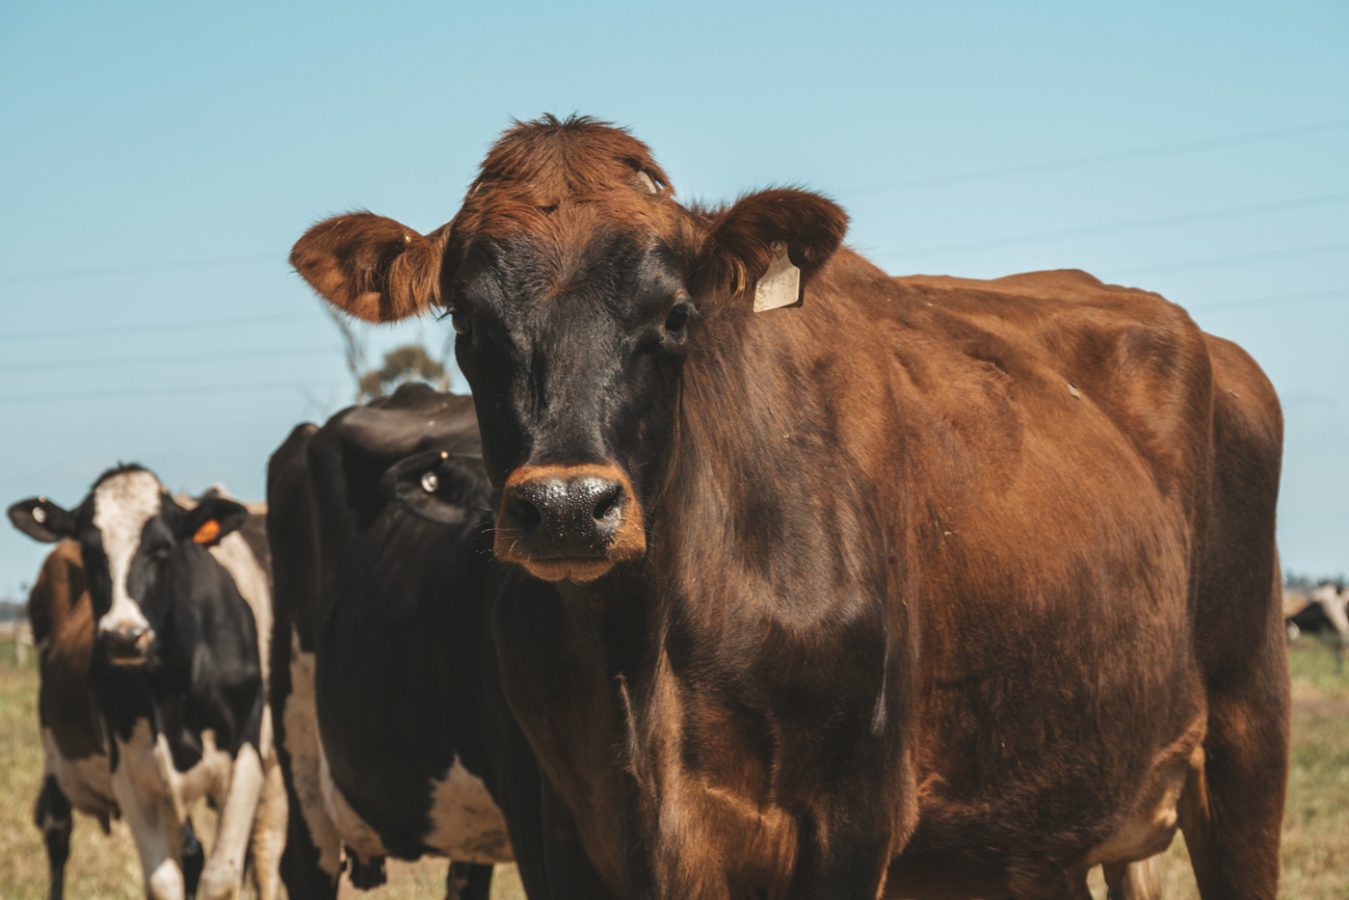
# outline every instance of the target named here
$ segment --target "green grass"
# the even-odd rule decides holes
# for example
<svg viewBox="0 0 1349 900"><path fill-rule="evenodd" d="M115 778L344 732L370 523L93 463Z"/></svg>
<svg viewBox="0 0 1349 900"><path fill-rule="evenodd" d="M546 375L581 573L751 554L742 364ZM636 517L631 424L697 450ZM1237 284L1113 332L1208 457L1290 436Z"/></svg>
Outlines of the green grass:
<svg viewBox="0 0 1349 900"><path fill-rule="evenodd" d="M1330 650L1310 640L1295 644L1290 654L1294 699L1293 756L1283 843L1282 896L1304 900L1341 900L1349 895L1349 722L1349 673L1336 674ZM0 640L0 897L37 898L46 896L46 855L31 816L42 768L35 709L37 677L32 665L17 670L9 641ZM141 898L139 865L125 824L115 822L111 838L105 838L93 820L77 816L66 880L69 897ZM415 898L443 896L446 862L430 858L415 864L390 863L388 886L364 893L345 888L344 898ZM1162 859L1160 868L1167 899L1197 897L1182 840L1178 838ZM524 897L513 867L499 867L493 890L493 900L519 900ZM198 830L207 840L211 825L209 813L198 812ZM1093 883L1098 897L1103 895L1098 879Z"/></svg>

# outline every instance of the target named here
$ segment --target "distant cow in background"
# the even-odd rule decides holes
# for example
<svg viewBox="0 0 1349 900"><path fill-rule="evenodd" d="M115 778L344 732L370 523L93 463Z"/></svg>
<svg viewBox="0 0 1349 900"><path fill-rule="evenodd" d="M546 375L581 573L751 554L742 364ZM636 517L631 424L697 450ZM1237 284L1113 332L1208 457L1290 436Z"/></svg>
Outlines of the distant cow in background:
<svg viewBox="0 0 1349 900"><path fill-rule="evenodd" d="M1330 582L1324 582L1308 592L1292 589L1285 591L1284 604L1285 627L1290 641L1296 640L1304 634L1312 634L1328 638L1333 643L1337 672L1342 671L1345 647L1349 640L1349 588Z"/></svg>
<svg viewBox="0 0 1349 900"><path fill-rule="evenodd" d="M44 568L47 619L41 627L52 641L44 650L44 692L61 691L62 724L49 741L62 759L87 760L88 779L45 781L38 813L54 827L45 829L55 877L66 852L69 830L56 820L69 817L63 783L100 785L96 762L106 752L109 790L93 789L94 798L81 797L101 819L118 812L128 820L142 863L148 897L179 898L197 888L206 897L234 896L240 889L246 852L251 851L259 896L276 897L286 810L284 791L272 748L271 722L265 696L265 643L270 634L270 594L263 520L238 502L210 492L190 509L176 502L151 471L132 465L106 471L78 507L69 511L42 497L18 502L8 509L13 524L36 541L63 542ZM190 803L209 796L220 813L215 843L203 870L187 816ZM56 733L79 740L67 749L56 744ZM81 687L80 665L89 675Z"/></svg>
<svg viewBox="0 0 1349 900"><path fill-rule="evenodd" d="M342 411L322 426L299 425L273 455L268 468L268 511L276 597L271 696L292 810L283 875L291 898L335 897L345 850L353 884L368 888L383 881L383 857L411 859L433 852L452 859L448 895L486 900L494 863L507 861L537 837L518 835L537 815L512 815L509 839L503 807L531 809L539 800L539 782L532 758L501 697L486 611L502 571L490 554L490 490L481 460L472 400L408 384L391 397ZM522 864L526 887L536 877Z"/></svg>
<svg viewBox="0 0 1349 900"><path fill-rule="evenodd" d="M27 611L38 653L40 687L38 704L44 763L42 782L35 809L35 823L42 832L49 862L49 897L60 898L64 892L64 872L73 824L72 809L96 818L108 834L111 818L119 814L113 793L107 749L90 679L93 662L94 622L78 543L66 539L57 544L44 561L28 600ZM200 872L202 851L187 823L184 838L185 868Z"/></svg>

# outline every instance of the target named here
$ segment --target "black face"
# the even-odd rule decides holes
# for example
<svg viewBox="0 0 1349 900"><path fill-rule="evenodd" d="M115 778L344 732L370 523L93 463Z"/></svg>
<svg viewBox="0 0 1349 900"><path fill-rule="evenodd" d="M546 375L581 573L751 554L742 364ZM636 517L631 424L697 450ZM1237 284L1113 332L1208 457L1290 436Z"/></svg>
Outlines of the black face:
<svg viewBox="0 0 1349 900"><path fill-rule="evenodd" d="M640 558L645 548L642 506L660 469L672 422L681 364L699 315L685 287L682 268L670 249L627 232L602 233L577 248L560 247L525 238L506 245L481 242L465 258L449 291L458 362L473 389L489 476L504 495L498 522L497 553L550 580L591 581L619 562Z"/></svg>

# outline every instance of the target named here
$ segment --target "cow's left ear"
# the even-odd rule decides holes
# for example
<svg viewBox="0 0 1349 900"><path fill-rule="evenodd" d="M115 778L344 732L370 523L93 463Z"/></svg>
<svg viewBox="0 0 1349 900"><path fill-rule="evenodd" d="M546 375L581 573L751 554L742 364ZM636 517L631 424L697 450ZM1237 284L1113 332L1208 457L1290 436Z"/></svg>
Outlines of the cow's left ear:
<svg viewBox="0 0 1349 900"><path fill-rule="evenodd" d="M179 521L176 534L180 540L189 540L207 547L214 546L227 535L241 527L247 520L249 513L243 505L232 500L217 496L207 496L191 509L186 511Z"/></svg>
<svg viewBox="0 0 1349 900"><path fill-rule="evenodd" d="M698 270L703 286L737 295L752 293L758 283L780 260L784 250L788 261L800 271L800 284L806 284L838 248L846 232L849 216L837 204L818 194L792 189L771 189L746 196L716 216L704 240Z"/></svg>
<svg viewBox="0 0 1349 900"><path fill-rule="evenodd" d="M53 543L75 536L76 518L74 514L44 497L35 497L16 502L8 508L7 513L11 521L18 530L37 541L44 543Z"/></svg>

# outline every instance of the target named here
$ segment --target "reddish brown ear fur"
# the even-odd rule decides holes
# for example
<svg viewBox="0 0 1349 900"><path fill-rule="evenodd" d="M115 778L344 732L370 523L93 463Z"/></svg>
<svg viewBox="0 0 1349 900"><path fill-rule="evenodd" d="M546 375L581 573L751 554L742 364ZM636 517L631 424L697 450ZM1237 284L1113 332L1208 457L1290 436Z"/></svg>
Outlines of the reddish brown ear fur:
<svg viewBox="0 0 1349 900"><path fill-rule="evenodd" d="M791 189L772 189L746 196L715 217L704 244L702 272L733 294L739 294L751 288L767 270L773 256L771 245L778 240L786 243L791 261L801 270L802 282L807 282L838 248L846 231L849 218L841 207L820 195Z"/></svg>
<svg viewBox="0 0 1349 900"><path fill-rule="evenodd" d="M327 219L308 230L292 248L290 263L323 298L351 315L370 322L391 322L422 312L438 300L444 229L425 236L391 219L368 213L355 213Z"/></svg>

